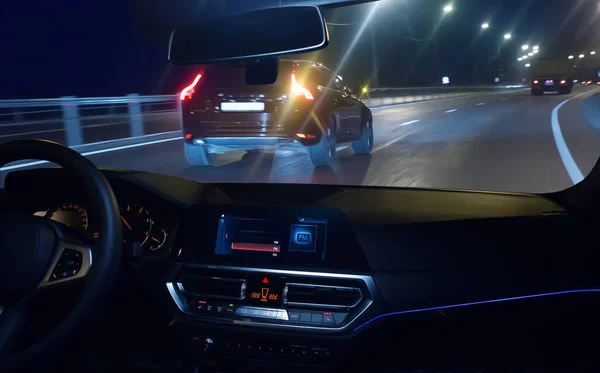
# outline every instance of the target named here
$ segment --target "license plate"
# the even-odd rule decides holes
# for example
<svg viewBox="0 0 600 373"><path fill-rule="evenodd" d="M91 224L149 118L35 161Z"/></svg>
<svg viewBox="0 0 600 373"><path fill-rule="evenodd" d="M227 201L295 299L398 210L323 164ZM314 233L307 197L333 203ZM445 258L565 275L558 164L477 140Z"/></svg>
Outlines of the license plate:
<svg viewBox="0 0 600 373"><path fill-rule="evenodd" d="M547 86L554 86L555 82L554 84L554 81L546 81L545 84Z"/></svg>
<svg viewBox="0 0 600 373"><path fill-rule="evenodd" d="M265 110L265 106L264 102L221 102L221 111L224 112L262 112Z"/></svg>

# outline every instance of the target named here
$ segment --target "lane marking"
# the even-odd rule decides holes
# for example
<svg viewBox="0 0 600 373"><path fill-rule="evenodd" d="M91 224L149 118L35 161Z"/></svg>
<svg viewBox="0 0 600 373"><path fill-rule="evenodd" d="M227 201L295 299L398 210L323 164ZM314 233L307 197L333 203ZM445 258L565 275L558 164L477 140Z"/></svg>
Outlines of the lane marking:
<svg viewBox="0 0 600 373"><path fill-rule="evenodd" d="M558 115L559 110L567 103L572 100L590 92L588 91L577 95L562 102L553 109L551 116L551 125L556 145L566 170L574 185L580 182L584 179L584 176L576 163L569 150L561 131Z"/></svg>
<svg viewBox="0 0 600 373"><path fill-rule="evenodd" d="M336 152L339 152L348 148L350 147L347 145L342 145L344 146L340 146L336 147Z"/></svg>
<svg viewBox="0 0 600 373"><path fill-rule="evenodd" d="M419 120L412 120L404 123L402 123L397 126L401 127L399 126L405 126L419 122Z"/></svg>
<svg viewBox="0 0 600 373"><path fill-rule="evenodd" d="M445 111L445 113L452 113L458 111L458 109L453 109Z"/></svg>
<svg viewBox="0 0 600 373"><path fill-rule="evenodd" d="M151 141L135 144L121 146L99 150L80 153L86 157L92 155L107 153L122 150L134 148L151 145L172 141L179 140L183 139L182 135L178 137ZM0 171L6 171L33 166L44 164L50 162L44 161L36 161L12 166L8 166L0 168Z"/></svg>
<svg viewBox="0 0 600 373"><path fill-rule="evenodd" d="M481 106L487 104L484 102L479 102L481 103L477 103L476 106Z"/></svg>

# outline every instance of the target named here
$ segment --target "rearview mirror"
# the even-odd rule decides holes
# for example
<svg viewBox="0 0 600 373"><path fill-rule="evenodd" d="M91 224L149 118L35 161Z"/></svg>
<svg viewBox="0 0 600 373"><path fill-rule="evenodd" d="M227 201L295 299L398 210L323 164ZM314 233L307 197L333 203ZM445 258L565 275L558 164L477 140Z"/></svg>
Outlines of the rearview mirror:
<svg viewBox="0 0 600 373"><path fill-rule="evenodd" d="M250 12L240 13L211 21L177 28L172 32L169 47L169 61L174 64L201 64L279 56L297 53L304 53L323 49L328 45L329 37L325 21L318 7L314 6L293 6L259 10Z"/></svg>

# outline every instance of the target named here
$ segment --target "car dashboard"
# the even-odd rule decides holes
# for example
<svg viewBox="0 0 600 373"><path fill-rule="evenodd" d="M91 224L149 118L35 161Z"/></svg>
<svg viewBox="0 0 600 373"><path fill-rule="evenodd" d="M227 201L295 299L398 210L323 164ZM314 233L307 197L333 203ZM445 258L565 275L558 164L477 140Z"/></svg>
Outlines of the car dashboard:
<svg viewBox="0 0 600 373"><path fill-rule="evenodd" d="M304 185L201 184L173 177L140 172L104 170L121 207L125 273L117 284L123 298L115 306L120 319L126 307L130 316L118 329L119 333L135 330L148 355L181 359L209 367L228 365L231 369L269 371L332 367L373 372L388 368L434 366L480 366L490 361L503 363L553 361L594 349L594 345L583 342L598 332L600 280L597 269L599 253L592 246L588 221L544 196L475 192ZM3 197L10 211L49 217L82 230L93 240L97 238L94 202L88 199L83 185L65 170L51 168L9 173Z"/></svg>

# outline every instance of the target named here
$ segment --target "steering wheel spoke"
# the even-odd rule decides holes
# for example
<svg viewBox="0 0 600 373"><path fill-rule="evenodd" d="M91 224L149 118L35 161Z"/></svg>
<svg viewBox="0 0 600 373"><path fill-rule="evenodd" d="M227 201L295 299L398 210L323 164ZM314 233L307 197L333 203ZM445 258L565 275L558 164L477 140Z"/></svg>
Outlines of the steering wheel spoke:
<svg viewBox="0 0 600 373"><path fill-rule="evenodd" d="M49 267L38 287L46 287L55 285L84 278L90 270L92 263L92 254L91 245L77 243L73 240L68 240L62 239L60 242Z"/></svg>

